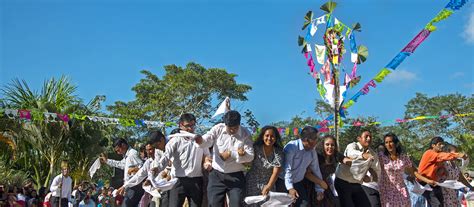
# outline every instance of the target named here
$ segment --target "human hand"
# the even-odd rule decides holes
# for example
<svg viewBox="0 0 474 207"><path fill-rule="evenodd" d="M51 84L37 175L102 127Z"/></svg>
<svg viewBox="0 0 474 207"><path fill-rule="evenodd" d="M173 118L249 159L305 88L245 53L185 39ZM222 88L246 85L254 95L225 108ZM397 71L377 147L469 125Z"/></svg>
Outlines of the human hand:
<svg viewBox="0 0 474 207"><path fill-rule="evenodd" d="M138 173L139 168L137 167L131 167L133 168L129 168L127 173L130 175L135 174L137 171Z"/></svg>
<svg viewBox="0 0 474 207"><path fill-rule="evenodd" d="M226 160L231 156L231 152L228 150L225 151L221 153L220 152L220 157L223 158L221 159L225 161Z"/></svg>
<svg viewBox="0 0 474 207"><path fill-rule="evenodd" d="M243 147L240 148L239 147L237 151L239 155L240 156L241 156L245 155L245 151Z"/></svg>
<svg viewBox="0 0 474 207"><path fill-rule="evenodd" d="M117 194L124 195L125 191L125 189L123 185L122 187L121 187L117 190Z"/></svg>
<svg viewBox="0 0 474 207"><path fill-rule="evenodd" d="M208 171L211 171L212 169L212 163L208 161L205 161L203 165L204 169Z"/></svg>
<svg viewBox="0 0 474 207"><path fill-rule="evenodd" d="M194 139L197 144L202 144L203 140L202 136L197 134L198 135L195 135Z"/></svg>
<svg viewBox="0 0 474 207"><path fill-rule="evenodd" d="M326 182L322 180L318 183L317 183L319 186L325 190L328 189L328 186Z"/></svg>
<svg viewBox="0 0 474 207"><path fill-rule="evenodd" d="M366 152L362 154L363 159L368 160L368 159L372 159L374 157L369 153L371 152L367 151Z"/></svg>
<svg viewBox="0 0 474 207"><path fill-rule="evenodd" d="M262 195L266 196L269 192L271 188L270 186L266 185L265 185L262 190L262 192L261 190Z"/></svg>
<svg viewBox="0 0 474 207"><path fill-rule="evenodd" d="M300 196L299 195L295 189L293 188L291 189L289 189L289 193L290 197L294 200L295 203L296 199Z"/></svg>
<svg viewBox="0 0 474 207"><path fill-rule="evenodd" d="M324 198L324 192L317 192L317 200L320 201Z"/></svg>
<svg viewBox="0 0 474 207"><path fill-rule="evenodd" d="M106 164L107 163L107 159L108 159L106 154L105 153L101 153L99 159L101 163L102 164Z"/></svg>

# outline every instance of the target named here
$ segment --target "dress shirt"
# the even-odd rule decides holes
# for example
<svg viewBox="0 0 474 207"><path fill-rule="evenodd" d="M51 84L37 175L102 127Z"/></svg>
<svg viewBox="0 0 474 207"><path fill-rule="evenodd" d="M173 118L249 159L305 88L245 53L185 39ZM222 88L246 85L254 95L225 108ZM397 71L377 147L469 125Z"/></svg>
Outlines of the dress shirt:
<svg viewBox="0 0 474 207"><path fill-rule="evenodd" d="M131 177L128 173L129 168L134 167L139 167L141 166L143 161L141 160L138 152L134 149L130 147L129 147L123 159L119 161L115 160L108 159L107 162L108 165L124 170L124 182L128 181Z"/></svg>
<svg viewBox="0 0 474 207"><path fill-rule="evenodd" d="M134 187L135 186L141 184L142 181L146 179L151 168L151 164L153 161L153 159L152 158L148 158L144 163L141 168L137 171L137 173L132 176L129 180L124 183L123 187L128 188Z"/></svg>
<svg viewBox="0 0 474 207"><path fill-rule="evenodd" d="M323 180L319 165L318 155L314 149L309 150L305 150L301 139L296 139L298 140L293 140L287 143L284 148L285 156L285 161L284 170L280 173L279 177L284 179L287 190L294 188L292 184L300 182L304 179L306 172L309 166L314 175L320 179ZM316 192L325 192L319 185L315 185Z"/></svg>
<svg viewBox="0 0 474 207"><path fill-rule="evenodd" d="M52 192L52 196L54 197L67 198L69 201L71 197L72 187L72 180L70 176L64 178L62 174L59 175L57 175L53 180L51 184L50 191ZM60 183L62 182L62 184L60 187Z"/></svg>
<svg viewBox="0 0 474 207"><path fill-rule="evenodd" d="M159 162L158 167L160 171L165 169L169 162L172 161L172 168L174 168L174 176L179 177L202 177L203 175L202 171L203 159L204 156L210 156L209 149L207 148L201 148L191 139L184 137L173 137L166 145L164 155Z"/></svg>
<svg viewBox="0 0 474 207"><path fill-rule="evenodd" d="M221 123L211 128L211 130L202 136L203 142L199 146L202 148L208 148L213 147L213 153L212 166L214 170L217 170L223 173L231 173L241 171L245 170L244 169L243 163L251 162L254 157L253 142L250 138L251 134L245 127L240 126L238 131L232 135L227 132L225 124ZM232 151L231 152L231 156L225 161L221 159L220 154L221 153L228 150ZM245 153L243 156L238 155L237 149L241 147L244 147Z"/></svg>
<svg viewBox="0 0 474 207"><path fill-rule="evenodd" d="M341 163L339 163L337 168L336 171L336 177L346 181L350 183L355 183L362 184L363 182L362 180L358 180L354 178L354 176L351 172L349 166ZM361 159L363 159L363 154L365 150L359 142L354 142L349 144L348 144L345 150L344 155L344 156L354 160ZM371 161L369 169L370 168L372 168L377 174L379 179L380 177L381 169L379 163L378 155L372 149L368 148L368 152L373 156L373 161ZM372 183L366 183L369 184L365 186L369 186L374 183L370 182ZM362 178L365 176L361 175L357 175Z"/></svg>

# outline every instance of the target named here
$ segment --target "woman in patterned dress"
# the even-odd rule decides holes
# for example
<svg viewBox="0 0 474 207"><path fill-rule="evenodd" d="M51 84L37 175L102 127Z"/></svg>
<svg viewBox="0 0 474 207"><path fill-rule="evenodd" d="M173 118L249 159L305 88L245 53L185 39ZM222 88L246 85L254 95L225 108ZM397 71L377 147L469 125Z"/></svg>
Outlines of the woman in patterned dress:
<svg viewBox="0 0 474 207"><path fill-rule="evenodd" d="M424 177L417 173L410 159L407 155L402 153L402 146L397 136L393 133L389 133L384 136L384 148L383 152L379 152L379 160L381 167L381 176L378 184L382 206L390 207L392 206L409 207L411 204L408 190L404 182L403 176L406 171L409 175L414 176L423 181L427 181L427 178Z"/></svg>
<svg viewBox="0 0 474 207"><path fill-rule="evenodd" d="M472 189L472 187L466 179L462 176L460 168L456 165L455 161L451 161L445 161L442 168L440 168L439 173L439 182L443 182L446 180L458 180L464 184L469 188ZM454 207L461 206L460 200L458 198L457 193L458 195L458 190L451 189L447 188L441 188L442 190L443 198L443 202L444 206L452 206ZM446 144L444 150L445 152L456 153L457 151L457 147L453 145L449 144Z"/></svg>
<svg viewBox="0 0 474 207"><path fill-rule="evenodd" d="M276 127L270 126L264 126L260 132L254 145L254 159L250 171L246 175L246 196L267 195L269 191L275 191L275 183L283 165L284 156L283 149L281 146L281 138ZM260 202L259 204L247 205L245 206L260 206Z"/></svg>

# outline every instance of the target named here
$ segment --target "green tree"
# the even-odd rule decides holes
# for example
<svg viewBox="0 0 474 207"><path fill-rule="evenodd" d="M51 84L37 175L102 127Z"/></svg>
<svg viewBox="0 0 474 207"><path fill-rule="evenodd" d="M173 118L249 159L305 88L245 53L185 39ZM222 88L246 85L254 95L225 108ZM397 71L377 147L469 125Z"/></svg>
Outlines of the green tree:
<svg viewBox="0 0 474 207"><path fill-rule="evenodd" d="M164 66L166 74L161 78L146 69L140 72L146 76L131 89L135 92L135 100L128 102L117 101L114 105L109 106L106 108L116 116L132 118L141 118L165 122L170 121L176 121L182 113L192 113L201 119L209 119L212 115L212 111L216 109L210 103L223 101L225 97L229 97L233 100L238 100L243 101L247 100L245 93L251 90L251 86L243 84L238 84L235 79L238 75L226 72L224 69L214 68L205 68L198 64L192 62L187 64L185 68L174 65L168 65Z"/></svg>
<svg viewBox="0 0 474 207"><path fill-rule="evenodd" d="M448 118L449 115L456 114L463 114L472 113L474 108L474 98L472 95L469 97L459 94L451 94L429 97L425 94L417 93L415 97L406 104L405 118L412 118L420 116L446 116L439 118L431 118L408 122L400 124L398 130L404 142L408 152L417 159L420 159L423 152L428 148L428 144L431 138L435 136L439 136L444 137L446 141L458 145L461 150L470 155L474 154L474 120L473 116L456 116ZM474 167L471 162L470 168Z"/></svg>

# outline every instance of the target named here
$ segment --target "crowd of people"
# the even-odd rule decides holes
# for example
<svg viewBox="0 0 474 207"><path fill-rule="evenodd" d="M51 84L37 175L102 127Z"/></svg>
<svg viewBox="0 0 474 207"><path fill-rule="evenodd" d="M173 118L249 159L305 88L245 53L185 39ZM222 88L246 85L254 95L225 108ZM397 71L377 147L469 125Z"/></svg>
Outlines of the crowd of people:
<svg viewBox="0 0 474 207"><path fill-rule="evenodd" d="M217 207L260 206L267 200L249 204L244 202L245 197L264 195L268 197L271 192L282 192L292 199L292 206L318 206L322 207L337 206L347 207L358 206L434 206L474 206L473 201L466 199L466 195L474 191L472 178L463 171L468 159L468 155L457 151L456 146L447 143L440 137L432 138L418 165L404 152L401 143L396 134L388 133L383 137L383 142L376 149L372 148L372 136L370 131L361 129L355 141L347 145L343 152L338 152L337 140L331 135L321 136L316 128L309 126L303 128L298 139L290 141L282 147L282 139L276 127L267 125L260 130L256 139L252 141L252 134L240 124L242 116L236 111L228 111L223 118L223 122L212 127L207 133L200 135L195 133L196 117L188 113L181 115L179 122L179 129L173 130L168 141L160 131L151 131L141 157L140 152L131 147L125 139L117 139L113 144L114 151L123 156L123 160L112 160L102 153L99 162L124 170L123 185L117 189L109 188L98 189L94 184L83 183L73 188L67 165L62 165L62 173L54 178L47 194L44 189L39 193L30 188L17 188L9 187L7 193L1 185L0 196L4 206L127 206L154 207L163 206L180 207L184 205ZM174 185L169 191L154 187L158 194L143 190L147 187L153 188L156 179L175 180ZM457 181L466 187L454 189L446 187L446 181Z"/></svg>

